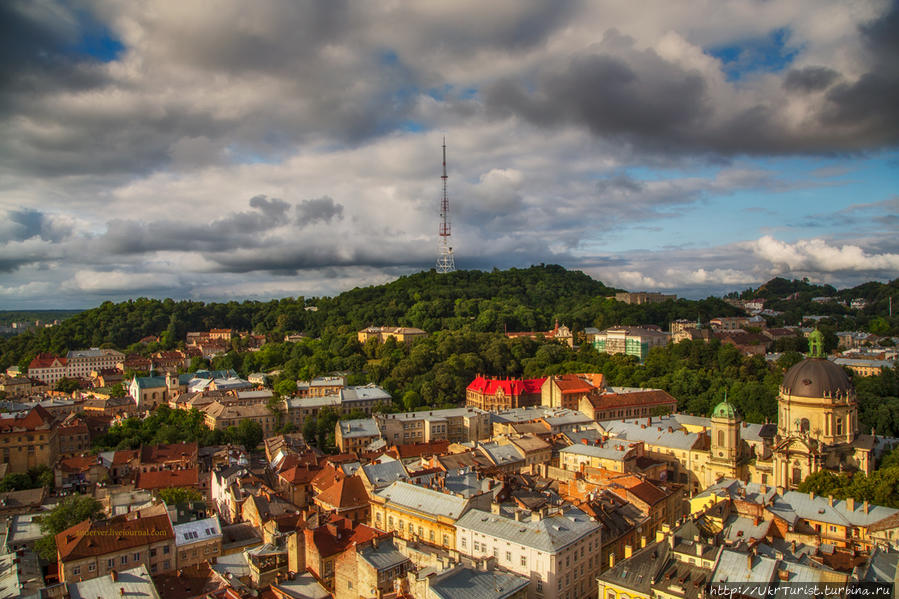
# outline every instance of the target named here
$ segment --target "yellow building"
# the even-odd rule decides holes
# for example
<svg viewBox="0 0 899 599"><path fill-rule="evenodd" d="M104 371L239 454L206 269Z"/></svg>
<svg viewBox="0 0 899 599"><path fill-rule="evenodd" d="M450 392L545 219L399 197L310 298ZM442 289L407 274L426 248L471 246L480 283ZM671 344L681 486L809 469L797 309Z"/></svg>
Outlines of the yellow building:
<svg viewBox="0 0 899 599"><path fill-rule="evenodd" d="M453 550L456 545L456 522L470 507L480 507L482 503L490 501L490 495L486 494L470 499L400 481L396 481L387 487L371 495L371 525L380 530L394 533L396 537L409 541L417 541Z"/></svg>
<svg viewBox="0 0 899 599"><path fill-rule="evenodd" d="M357 336L358 340L361 344L365 344L369 339L377 339L379 343L384 343L389 338L394 338L397 343L411 344L416 339L424 336L427 334L424 330L412 327L396 327L384 326L378 327L372 326L358 332Z"/></svg>

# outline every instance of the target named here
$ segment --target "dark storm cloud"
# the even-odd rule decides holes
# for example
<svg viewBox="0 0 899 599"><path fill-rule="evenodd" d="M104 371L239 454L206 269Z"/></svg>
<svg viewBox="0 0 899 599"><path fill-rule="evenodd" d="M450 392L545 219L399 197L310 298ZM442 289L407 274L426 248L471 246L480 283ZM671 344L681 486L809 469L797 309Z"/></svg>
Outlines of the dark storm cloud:
<svg viewBox="0 0 899 599"><path fill-rule="evenodd" d="M7 212L4 221L0 223L0 243L12 241L23 241L35 238L50 242L58 242L71 235L71 229L68 224L55 221L53 217L35 209L21 209Z"/></svg>
<svg viewBox="0 0 899 599"><path fill-rule="evenodd" d="M297 217L296 220L298 225L303 226L319 222L330 222L334 219L341 220L343 217L344 205L335 202L331 197L324 196L320 198L304 200L296 206Z"/></svg>
<svg viewBox="0 0 899 599"><path fill-rule="evenodd" d="M819 91L827 88L840 77L836 71L827 67L815 66L798 69L791 69L787 74L784 80L784 87L789 90L793 91L806 92Z"/></svg>
<svg viewBox="0 0 899 599"><path fill-rule="evenodd" d="M529 78L506 78L486 87L484 95L488 113L495 117L518 116L538 126L583 125L597 136L621 139L639 148L656 152L683 151L724 155L806 153L861 150L899 142L899 66L895 59L899 36L899 3L894 3L889 13L861 30L868 49L871 70L853 82L848 82L837 72L825 65L789 70L781 82L785 93L802 95L823 90L825 101L812 105L811 116L802 126L788 127L789 118L782 110L784 102L771 97L738 109L713 98L706 76L667 60L651 49L639 50L632 40L610 29L600 44L570 58L566 65L546 67Z"/></svg>
<svg viewBox="0 0 899 599"><path fill-rule="evenodd" d="M170 219L146 222L116 220L108 222L108 231L97 241L104 250L116 254L140 254L161 251L184 251L217 252L249 247L259 247L265 244L265 232L283 225L287 222L291 205L283 200L257 195L249 200L249 205L256 210L233 213L203 222L192 219L176 220Z"/></svg>

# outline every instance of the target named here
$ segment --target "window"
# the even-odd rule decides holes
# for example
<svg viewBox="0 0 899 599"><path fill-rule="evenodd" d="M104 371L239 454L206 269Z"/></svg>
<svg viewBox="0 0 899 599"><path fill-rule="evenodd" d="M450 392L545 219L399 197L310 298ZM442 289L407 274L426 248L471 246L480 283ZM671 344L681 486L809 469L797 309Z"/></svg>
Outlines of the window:
<svg viewBox="0 0 899 599"><path fill-rule="evenodd" d="M140 560L140 554L139 552L133 554L133 561L135 562L139 562Z"/></svg>
<svg viewBox="0 0 899 599"><path fill-rule="evenodd" d="M429 533L429 537L430 541L435 541L435 532L434 530L430 530Z"/></svg>
<svg viewBox="0 0 899 599"><path fill-rule="evenodd" d="M128 556L124 555L120 557L120 562L122 565L127 564L127 557Z"/></svg>
<svg viewBox="0 0 899 599"><path fill-rule="evenodd" d="M836 421L836 435L842 435L843 433L843 423L842 418L837 418Z"/></svg>
<svg viewBox="0 0 899 599"><path fill-rule="evenodd" d="M81 571L81 570L80 566L73 568L72 573L77 576L78 575L80 575Z"/></svg>
<svg viewBox="0 0 899 599"><path fill-rule="evenodd" d="M525 555L522 555L520 558L520 565L522 566L526 566L527 564L527 560Z"/></svg>
<svg viewBox="0 0 899 599"><path fill-rule="evenodd" d="M169 546L165 545L167 546L163 546L163 554L166 555L168 554L170 549ZM166 563L168 563L167 561Z"/></svg>
<svg viewBox="0 0 899 599"><path fill-rule="evenodd" d="M115 564L115 562L114 558L111 558L107 560L107 568L112 569L110 568L114 568Z"/></svg>
<svg viewBox="0 0 899 599"><path fill-rule="evenodd" d="M467 546L467 539L463 537L461 540L461 546L462 548L466 548Z"/></svg>
<svg viewBox="0 0 899 599"><path fill-rule="evenodd" d="M505 555L505 558L507 562L511 562L512 560L511 552L507 551Z"/></svg>

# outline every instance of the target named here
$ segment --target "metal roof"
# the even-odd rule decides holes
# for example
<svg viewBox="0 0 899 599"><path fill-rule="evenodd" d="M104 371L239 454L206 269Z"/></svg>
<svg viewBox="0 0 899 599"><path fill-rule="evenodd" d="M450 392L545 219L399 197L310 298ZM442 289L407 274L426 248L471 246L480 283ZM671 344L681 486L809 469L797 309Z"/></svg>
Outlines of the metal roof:
<svg viewBox="0 0 899 599"><path fill-rule="evenodd" d="M503 599L511 596L530 584L530 580L520 576L495 570L491 571L483 571L465 567L461 567L456 571L430 584L430 590L438 599Z"/></svg>
<svg viewBox="0 0 899 599"><path fill-rule="evenodd" d="M652 424L646 425L646 419L630 420L621 420L607 421L600 423L600 427L610 436L631 441L642 441L648 445L684 450L690 450L699 438L699 433L689 433L673 418L667 417L653 420ZM673 431L668 432L669 426Z"/></svg>
<svg viewBox="0 0 899 599"><path fill-rule="evenodd" d="M338 422L342 438L366 437L371 436L380 436L380 432L375 418L364 418L366 419L344 420Z"/></svg>
<svg viewBox="0 0 899 599"><path fill-rule="evenodd" d="M222 536L221 528L217 517L213 517L195 521L187 522L173 526L176 546L180 547L186 545L207 541Z"/></svg>
<svg viewBox="0 0 899 599"><path fill-rule="evenodd" d="M539 521L527 520L518 520L476 509L469 510L456 524L457 530L466 529L549 553L554 553L584 537L600 530L601 526L580 509L570 507L562 513L545 517Z"/></svg>
<svg viewBox="0 0 899 599"><path fill-rule="evenodd" d="M384 570L395 567L405 562L410 561L408 557L399 552L394 546L392 541L380 541L377 546L371 545L363 548L358 552L364 560L377 570Z"/></svg>
<svg viewBox="0 0 899 599"><path fill-rule="evenodd" d="M375 492L376 495L386 500L391 505L410 509L423 514L436 516L443 515L455 520L460 517L468 505L468 500L461 497L422 487L402 481L397 481L383 489Z"/></svg>
<svg viewBox="0 0 899 599"><path fill-rule="evenodd" d="M159 595L146 567L147 566L143 564L136 568L116 573L116 580L113 580L112 575L108 575L81 582L68 584L69 595L71 599L95 599L99 597L115 597L124 596L133 599L149 598L154 599L159 599Z"/></svg>

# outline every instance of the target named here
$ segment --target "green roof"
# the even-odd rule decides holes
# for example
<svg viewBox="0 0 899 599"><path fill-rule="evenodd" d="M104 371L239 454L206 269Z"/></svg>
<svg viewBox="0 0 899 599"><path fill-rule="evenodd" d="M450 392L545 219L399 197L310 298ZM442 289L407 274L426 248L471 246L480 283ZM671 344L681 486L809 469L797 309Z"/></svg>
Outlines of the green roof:
<svg viewBox="0 0 899 599"><path fill-rule="evenodd" d="M718 418L737 419L737 414L735 408L730 403L725 400L720 403L714 408L712 416L714 418Z"/></svg>

